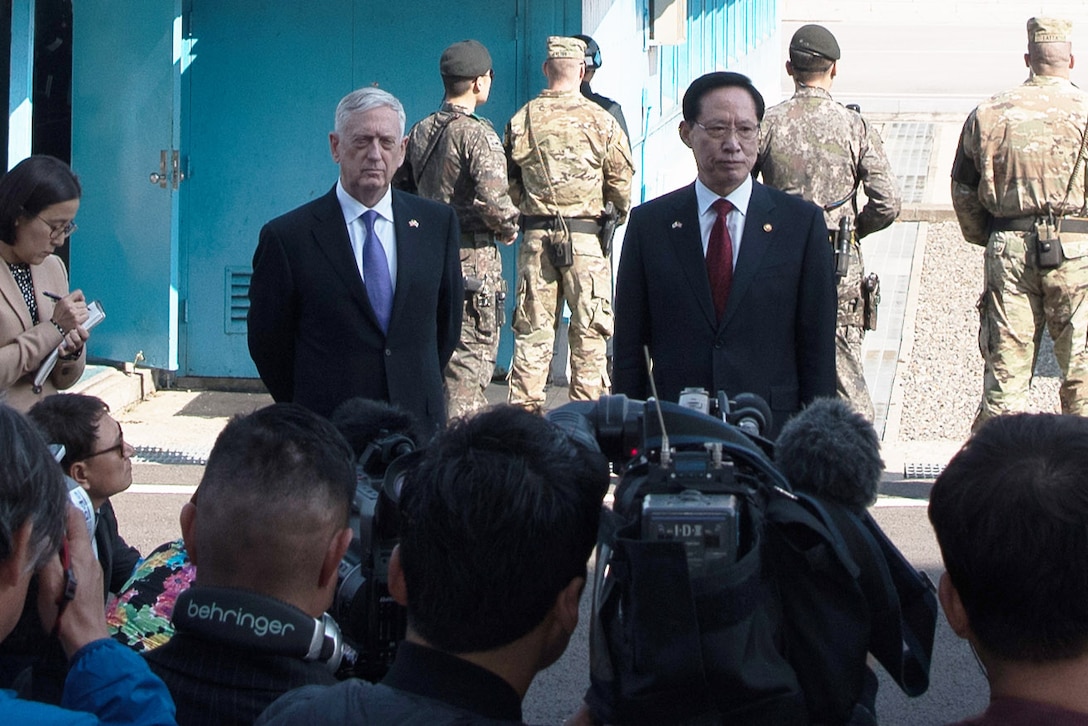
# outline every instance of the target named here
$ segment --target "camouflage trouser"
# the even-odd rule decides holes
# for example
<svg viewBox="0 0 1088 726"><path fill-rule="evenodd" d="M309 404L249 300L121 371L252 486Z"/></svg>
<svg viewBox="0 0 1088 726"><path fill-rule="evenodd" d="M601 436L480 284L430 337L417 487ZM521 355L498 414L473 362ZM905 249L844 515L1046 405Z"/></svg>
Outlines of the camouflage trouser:
<svg viewBox="0 0 1088 726"><path fill-rule="evenodd" d="M565 300L571 313L568 336L571 360L570 400L595 400L610 387L606 369L606 341L613 333L609 261L603 256L596 234L572 233L573 265L558 270L551 263L545 247L553 237L563 235L561 230L529 230L524 235L518 255L517 297L513 323L515 350L510 376L509 402L541 412L545 401L544 391L552 355L557 313Z"/></svg>
<svg viewBox="0 0 1088 726"><path fill-rule="evenodd" d="M1038 270L1032 260L1035 234L1000 230L991 234L985 253L985 290L978 303L980 318L979 344L985 367L983 397L973 426L976 430L985 420L1000 414L1025 410L1044 323L1054 342L1054 350L1062 379L1060 391L1061 411L1066 414L1087 415L1088 408L1088 256L1064 260L1058 268Z"/></svg>
<svg viewBox="0 0 1088 726"><path fill-rule="evenodd" d="M853 410L872 421L875 416L874 406L864 376L861 349L864 336L863 320L864 308L861 289L864 268L860 248L857 244L851 246L850 264L847 274L838 281L838 306L836 326L836 389L839 396L850 405Z"/></svg>
<svg viewBox="0 0 1088 726"><path fill-rule="evenodd" d="M495 244L491 243L477 248L463 247L459 250L463 277L482 281L482 287L476 291L466 290L460 339L444 371L448 414L451 418L467 415L487 405L485 393L494 373L500 333L497 324L497 307L496 292L503 286L501 257Z"/></svg>

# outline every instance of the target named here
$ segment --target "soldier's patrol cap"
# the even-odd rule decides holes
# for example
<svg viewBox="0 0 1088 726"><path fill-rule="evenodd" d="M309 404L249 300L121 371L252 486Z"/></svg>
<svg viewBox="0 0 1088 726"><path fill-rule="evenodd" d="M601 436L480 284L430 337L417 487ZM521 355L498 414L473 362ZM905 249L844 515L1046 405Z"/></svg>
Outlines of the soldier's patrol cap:
<svg viewBox="0 0 1088 726"><path fill-rule="evenodd" d="M1036 44L1052 42L1071 42L1072 36L1072 22L1064 19L1041 17L1032 17L1027 22L1028 42Z"/></svg>
<svg viewBox="0 0 1088 726"><path fill-rule="evenodd" d="M812 24L808 24L799 28L792 37L789 48L791 50L820 56L829 60L836 61L841 57L840 48L833 34L823 26Z"/></svg>
<svg viewBox="0 0 1088 726"><path fill-rule="evenodd" d="M602 65L601 53L599 46L595 40L590 36L582 34L572 36L582 41L586 44L585 59L587 68L592 69L599 69Z"/></svg>
<svg viewBox="0 0 1088 726"><path fill-rule="evenodd" d="M586 43L577 38L566 36L549 36L547 39L547 60L560 59L564 59L585 60L586 52Z"/></svg>
<svg viewBox="0 0 1088 726"><path fill-rule="evenodd" d="M492 59L487 49L478 41L469 39L453 43L444 50L440 59L440 75L461 78L475 78L487 74L492 68Z"/></svg>

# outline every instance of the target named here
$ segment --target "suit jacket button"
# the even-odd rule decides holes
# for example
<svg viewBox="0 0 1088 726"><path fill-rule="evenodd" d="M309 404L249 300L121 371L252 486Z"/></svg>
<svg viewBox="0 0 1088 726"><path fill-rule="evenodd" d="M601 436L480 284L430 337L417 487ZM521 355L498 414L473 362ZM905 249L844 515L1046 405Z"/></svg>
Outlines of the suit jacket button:
<svg viewBox="0 0 1088 726"><path fill-rule="evenodd" d="M389 349L385 349L385 351L384 351L386 356L390 356L392 355L392 351Z"/></svg>
<svg viewBox="0 0 1088 726"><path fill-rule="evenodd" d="M724 346L723 342L721 341L717 341L714 346L714 348L719 350L723 348Z"/></svg>

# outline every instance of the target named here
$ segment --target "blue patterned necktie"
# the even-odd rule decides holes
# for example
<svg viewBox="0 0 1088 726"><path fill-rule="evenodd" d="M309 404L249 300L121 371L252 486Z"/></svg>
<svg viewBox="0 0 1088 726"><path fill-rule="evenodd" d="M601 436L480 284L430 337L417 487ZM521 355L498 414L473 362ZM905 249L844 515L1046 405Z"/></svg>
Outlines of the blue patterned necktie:
<svg viewBox="0 0 1088 726"><path fill-rule="evenodd" d="M378 215L374 210L367 210L362 216L366 233L363 248L363 259L365 283L369 299L377 317L380 326L383 332L387 332L390 318L393 298L392 286L387 257L383 245L374 230L374 222Z"/></svg>

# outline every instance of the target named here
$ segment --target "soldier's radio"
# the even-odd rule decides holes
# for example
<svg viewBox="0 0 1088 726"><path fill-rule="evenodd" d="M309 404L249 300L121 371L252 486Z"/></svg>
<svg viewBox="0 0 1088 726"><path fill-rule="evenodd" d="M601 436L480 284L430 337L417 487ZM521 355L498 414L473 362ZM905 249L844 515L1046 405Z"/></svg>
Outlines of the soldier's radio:
<svg viewBox="0 0 1088 726"><path fill-rule="evenodd" d="M1039 220L1035 223L1036 241L1035 247L1036 255L1036 265L1038 269L1052 269L1057 267L1061 264L1063 257L1061 243L1053 215L1049 214L1048 216Z"/></svg>

